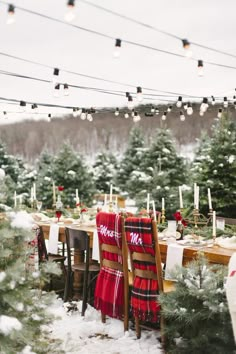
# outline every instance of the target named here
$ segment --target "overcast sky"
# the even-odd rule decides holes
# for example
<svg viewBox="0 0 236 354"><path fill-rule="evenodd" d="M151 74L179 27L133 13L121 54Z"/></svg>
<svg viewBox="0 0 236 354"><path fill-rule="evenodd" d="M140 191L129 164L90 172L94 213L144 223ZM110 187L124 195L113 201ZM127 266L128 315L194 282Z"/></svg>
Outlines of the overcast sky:
<svg viewBox="0 0 236 354"><path fill-rule="evenodd" d="M122 45L120 58L116 61L113 57L114 40L104 38L58 23L16 10L16 22L11 25L6 25L6 5L0 3L0 31L1 35L0 52L16 55L52 66L134 85L167 91L179 92L196 96L233 94L233 90L236 86L236 70L212 66L204 64L204 77L198 77L197 73L196 62L124 44ZM95 3L112 10L172 33L183 38L225 51L236 55L236 46L235 35L236 23L235 19L236 7L236 0L89 0ZM121 38L181 54L185 54L180 41L169 37L99 10L77 0L75 9L76 17L72 23L108 34L116 38ZM125 106L126 98L91 92L72 88L69 97L54 98L52 94L52 85L43 83L0 75L0 96L35 102L41 102L75 106L96 107ZM66 10L66 0L15 0L14 4L63 20ZM0 69L17 73L34 76L48 80L52 79L52 71L49 69L7 58L0 55ZM60 72L60 77L63 82L80 85L98 87L105 89L128 91L132 88L84 78ZM198 59L216 62L236 67L236 58L232 58L196 47L192 47L193 56Z"/></svg>

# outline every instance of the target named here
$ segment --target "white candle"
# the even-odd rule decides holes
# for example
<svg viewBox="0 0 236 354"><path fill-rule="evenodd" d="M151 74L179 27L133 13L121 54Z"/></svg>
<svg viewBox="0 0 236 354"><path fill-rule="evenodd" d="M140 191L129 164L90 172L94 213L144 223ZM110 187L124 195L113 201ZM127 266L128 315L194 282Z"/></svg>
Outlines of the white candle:
<svg viewBox="0 0 236 354"><path fill-rule="evenodd" d="M166 199L162 198L162 210L166 209L165 208L165 200Z"/></svg>
<svg viewBox="0 0 236 354"><path fill-rule="evenodd" d="M183 209L183 203L182 192L182 188L183 187L179 186L179 195L180 209Z"/></svg>
<svg viewBox="0 0 236 354"><path fill-rule="evenodd" d="M56 203L56 190L55 183L53 180L53 188L52 186L53 190L53 205L57 204Z"/></svg>
<svg viewBox="0 0 236 354"><path fill-rule="evenodd" d="M36 200L36 185L37 184L33 183L33 199Z"/></svg>
<svg viewBox="0 0 236 354"><path fill-rule="evenodd" d="M214 237L216 237L216 213L217 212L213 211L212 222L212 228L213 226L212 235Z"/></svg>
<svg viewBox="0 0 236 354"><path fill-rule="evenodd" d="M16 190L14 193L14 206L16 209L17 205L17 199Z"/></svg>
<svg viewBox="0 0 236 354"><path fill-rule="evenodd" d="M78 189L76 189L76 204L79 203Z"/></svg>
<svg viewBox="0 0 236 354"><path fill-rule="evenodd" d="M150 195L148 192L147 197L147 209L146 207L147 213L149 213L149 209L150 199Z"/></svg>
<svg viewBox="0 0 236 354"><path fill-rule="evenodd" d="M212 210L212 205L211 196L211 192L209 187L208 189L208 198L209 210Z"/></svg>
<svg viewBox="0 0 236 354"><path fill-rule="evenodd" d="M198 184L194 183L194 209L197 209L196 204L196 199L197 189L197 185Z"/></svg>
<svg viewBox="0 0 236 354"><path fill-rule="evenodd" d="M31 193L30 200L32 204L34 198L34 194L33 187L31 187Z"/></svg>
<svg viewBox="0 0 236 354"><path fill-rule="evenodd" d="M107 204L107 194L105 194L104 197L104 206L108 205Z"/></svg>
<svg viewBox="0 0 236 354"><path fill-rule="evenodd" d="M197 186L196 189L196 209L199 210L199 186Z"/></svg>
<svg viewBox="0 0 236 354"><path fill-rule="evenodd" d="M152 203L153 209L154 220L157 221L156 216L155 202L153 199Z"/></svg>
<svg viewBox="0 0 236 354"><path fill-rule="evenodd" d="M109 199L110 203L112 203L112 193L113 187L111 183L110 186L110 201Z"/></svg>

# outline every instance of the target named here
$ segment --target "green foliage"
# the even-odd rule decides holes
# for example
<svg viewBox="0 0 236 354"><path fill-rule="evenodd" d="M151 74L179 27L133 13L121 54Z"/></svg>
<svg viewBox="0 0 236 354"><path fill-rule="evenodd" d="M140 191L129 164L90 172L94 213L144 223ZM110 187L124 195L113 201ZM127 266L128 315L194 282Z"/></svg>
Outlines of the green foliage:
<svg viewBox="0 0 236 354"><path fill-rule="evenodd" d="M115 188L115 183L114 179L117 168L117 161L114 155L113 155L109 153L99 153L96 157L95 164L94 162L93 168L94 180L95 186L97 193L106 194L110 193L110 183L111 185L112 183ZM114 190L114 193L116 193L116 190Z"/></svg>
<svg viewBox="0 0 236 354"><path fill-rule="evenodd" d="M37 181L38 199L42 201L44 210L46 208L52 208L53 202L53 181L54 177L53 170L54 156L49 153L50 152L44 151L40 156L38 161L37 164Z"/></svg>
<svg viewBox="0 0 236 354"><path fill-rule="evenodd" d="M207 188L211 188L213 208L217 211L218 214L227 217L236 217L235 201L236 191L236 128L235 123L231 121L229 115L224 114L213 128L212 137L210 141L203 141L196 155L192 170L194 177L194 181L198 183L200 187L201 205L200 205L202 213L207 213L208 209L207 192Z"/></svg>
<svg viewBox="0 0 236 354"><path fill-rule="evenodd" d="M1 244L0 251L0 353L13 354L22 352L27 347L37 354L56 353L63 353L58 347L58 343L51 342L49 338L49 334L43 325L50 324L53 319L51 315L46 310L50 305L54 296L49 293L42 293L41 288L42 284L49 278L49 274L54 273L58 274L58 270L48 264L39 271L30 272L26 266L29 256L27 245L32 235L24 230L16 229L10 227L9 223L1 224L0 233Z"/></svg>
<svg viewBox="0 0 236 354"><path fill-rule="evenodd" d="M222 354L230 354L235 353L236 348L233 335L230 316L228 308L224 285L224 279L227 274L227 269L223 266L209 266L201 255L197 260L176 271L175 276L177 279L175 291L165 294L160 295L159 300L162 306L162 310L165 320L166 352L173 354L196 354L200 353L209 354L215 353Z"/></svg>

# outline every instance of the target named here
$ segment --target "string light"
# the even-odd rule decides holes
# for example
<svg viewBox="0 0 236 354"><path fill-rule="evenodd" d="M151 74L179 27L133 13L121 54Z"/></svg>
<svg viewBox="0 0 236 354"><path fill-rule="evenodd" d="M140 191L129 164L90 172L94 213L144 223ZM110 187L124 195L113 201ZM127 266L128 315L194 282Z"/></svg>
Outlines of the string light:
<svg viewBox="0 0 236 354"><path fill-rule="evenodd" d="M53 94L55 98L59 98L60 94L60 84L56 84L54 88L54 94Z"/></svg>
<svg viewBox="0 0 236 354"><path fill-rule="evenodd" d="M151 106L150 112L153 113L155 113L155 107L153 106Z"/></svg>
<svg viewBox="0 0 236 354"><path fill-rule="evenodd" d="M73 110L72 114L74 118L76 118L78 114L78 109L77 108L73 108Z"/></svg>
<svg viewBox="0 0 236 354"><path fill-rule="evenodd" d="M129 114L127 112L124 114L124 118L128 119L129 118Z"/></svg>
<svg viewBox="0 0 236 354"><path fill-rule="evenodd" d="M202 116L204 116L204 112L203 111L199 111L199 115Z"/></svg>
<svg viewBox="0 0 236 354"><path fill-rule="evenodd" d="M193 113L193 109L190 103L188 103L187 108L187 115L192 115Z"/></svg>
<svg viewBox="0 0 236 354"><path fill-rule="evenodd" d="M120 108L116 108L115 113L114 112L115 116L119 116L119 112L120 114L119 109Z"/></svg>
<svg viewBox="0 0 236 354"><path fill-rule="evenodd" d="M185 55L188 59L189 58L192 56L192 52L190 48L190 42L186 39L182 39L183 48L185 49Z"/></svg>
<svg viewBox="0 0 236 354"><path fill-rule="evenodd" d="M222 108L219 108L217 116L219 119L222 117Z"/></svg>
<svg viewBox="0 0 236 354"><path fill-rule="evenodd" d="M198 60L198 76L203 76L203 60Z"/></svg>
<svg viewBox="0 0 236 354"><path fill-rule="evenodd" d="M116 39L115 42L115 48L113 53L113 57L115 58L119 58L120 57L120 53L121 43L122 42L121 39Z"/></svg>
<svg viewBox="0 0 236 354"><path fill-rule="evenodd" d="M80 117L83 121L84 120L86 119L86 111L83 107L82 110Z"/></svg>
<svg viewBox="0 0 236 354"><path fill-rule="evenodd" d="M51 122L51 117L53 116L49 113L47 117L47 121L50 122Z"/></svg>
<svg viewBox="0 0 236 354"><path fill-rule="evenodd" d="M33 112L36 113L38 112L38 108L37 104L32 104L31 108L35 111Z"/></svg>
<svg viewBox="0 0 236 354"><path fill-rule="evenodd" d="M177 107L180 108L182 107L182 97L180 96L179 95L178 100L176 104Z"/></svg>
<svg viewBox="0 0 236 354"><path fill-rule="evenodd" d="M59 72L61 71L57 68L54 68L53 73L53 77L52 81L55 86L56 82L57 84L59 80L58 81L59 77Z"/></svg>
<svg viewBox="0 0 236 354"><path fill-rule="evenodd" d="M3 117L6 119L8 119L8 116L6 111L3 111Z"/></svg>
<svg viewBox="0 0 236 354"><path fill-rule="evenodd" d="M69 96L69 85L68 84L64 84L64 96Z"/></svg>
<svg viewBox="0 0 236 354"><path fill-rule="evenodd" d="M214 96L211 96L212 100L211 103L214 107L215 103L215 99Z"/></svg>
<svg viewBox="0 0 236 354"><path fill-rule="evenodd" d="M129 96L128 99L128 109L131 110L133 109L134 105L132 96Z"/></svg>
<svg viewBox="0 0 236 354"><path fill-rule="evenodd" d="M167 112L165 110L161 118L164 122L165 121L167 116Z"/></svg>
<svg viewBox="0 0 236 354"><path fill-rule="evenodd" d="M133 109L132 109L131 115L133 118L135 114L135 110Z"/></svg>
<svg viewBox="0 0 236 354"><path fill-rule="evenodd" d="M93 117L91 113L91 110L88 110L87 115L87 119L90 123L91 122L93 121Z"/></svg>
<svg viewBox="0 0 236 354"><path fill-rule="evenodd" d="M137 98L138 102L141 102L143 99L142 92L142 88L141 87L137 87Z"/></svg>
<svg viewBox="0 0 236 354"><path fill-rule="evenodd" d="M134 114L133 120L135 123L141 120L141 118L137 111L135 111Z"/></svg>
<svg viewBox="0 0 236 354"><path fill-rule="evenodd" d="M75 0L68 0L67 7L67 11L64 18L65 18L65 21L70 22L74 20L75 16Z"/></svg>
<svg viewBox="0 0 236 354"><path fill-rule="evenodd" d="M227 97L224 97L223 106L225 108L229 107L228 106L228 102Z"/></svg>
<svg viewBox="0 0 236 354"><path fill-rule="evenodd" d="M14 5L10 4L9 4L8 8L8 12L7 21L6 23L9 25L14 23L15 21L15 9Z"/></svg>
<svg viewBox="0 0 236 354"><path fill-rule="evenodd" d="M159 115L159 109L157 107L155 110L155 114L158 115Z"/></svg>
<svg viewBox="0 0 236 354"><path fill-rule="evenodd" d="M22 113L26 111L26 102L24 101L20 101L20 110Z"/></svg>
<svg viewBox="0 0 236 354"><path fill-rule="evenodd" d="M204 96L203 101L200 107L200 112L201 110L204 114L206 112L208 107L209 107L208 103L208 99L205 97Z"/></svg>
<svg viewBox="0 0 236 354"><path fill-rule="evenodd" d="M167 111L167 112L171 112L172 110L172 106L168 106Z"/></svg>
<svg viewBox="0 0 236 354"><path fill-rule="evenodd" d="M182 110L181 112L180 110L180 121L185 121L185 117Z"/></svg>

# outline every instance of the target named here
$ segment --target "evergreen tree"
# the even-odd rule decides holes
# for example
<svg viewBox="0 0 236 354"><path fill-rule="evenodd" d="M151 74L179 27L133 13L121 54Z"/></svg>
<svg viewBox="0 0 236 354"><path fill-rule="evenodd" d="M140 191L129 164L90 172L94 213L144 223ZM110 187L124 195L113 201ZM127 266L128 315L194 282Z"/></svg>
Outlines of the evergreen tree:
<svg viewBox="0 0 236 354"><path fill-rule="evenodd" d="M22 169L21 173L18 177L17 186L16 188L17 194L21 194L23 198L23 201L27 206L31 206L31 200L30 202L31 194L31 189L33 185L37 178L37 172L36 168L26 163L25 165L24 163L24 169ZM36 197L38 198L37 194Z"/></svg>
<svg viewBox="0 0 236 354"><path fill-rule="evenodd" d="M161 209L161 198L164 196L167 215L169 217L179 208L178 187L186 182L186 167L183 158L178 155L175 148L172 137L169 131L164 129L160 129L153 140L143 159L141 168L150 177L147 179L146 188L156 202L157 208Z"/></svg>
<svg viewBox="0 0 236 354"><path fill-rule="evenodd" d="M51 303L52 299L52 294L42 294L39 286L42 281L42 274L46 274L43 270L39 271L36 270L32 272L26 270L26 262L29 256L26 246L29 240L29 235L24 230L13 228L8 224L1 224L0 235L1 242L0 253L0 352L8 354L22 353L35 353L39 354L56 353L62 353L58 347L58 343L52 343L47 332L42 326L48 324L53 320L52 315L45 311ZM53 268L53 273L58 273L54 263ZM47 264L48 272L50 267Z"/></svg>
<svg viewBox="0 0 236 354"><path fill-rule="evenodd" d="M124 154L124 156L120 164L119 171L117 174L117 183L121 191L128 193L131 198L137 198L137 194L145 188L146 179L147 177L145 173L141 168L144 153L146 149L144 145L144 137L141 129L137 127L134 127L131 132L129 137L128 146Z"/></svg>
<svg viewBox="0 0 236 354"><path fill-rule="evenodd" d="M43 208L52 208L53 202L53 182L54 178L53 171L54 156L49 153L50 152L44 151L40 156L38 161L37 162L37 185L36 183L37 188L38 200L41 200L43 204Z"/></svg>
<svg viewBox="0 0 236 354"><path fill-rule="evenodd" d="M62 194L62 201L65 207L68 205L74 208L75 204L75 190L78 189L78 192L81 202L85 204L91 204L95 191L91 172L89 172L88 168L85 164L80 156L74 151L70 145L64 144L58 154L55 158L53 166L53 176L56 186L63 186L64 190Z"/></svg>
<svg viewBox="0 0 236 354"><path fill-rule="evenodd" d="M212 137L209 143L203 142L200 146L200 150L197 152L192 171L194 176L194 181L198 183L200 187L200 206L201 212L207 214L208 210L207 188L211 189L213 207L217 212L220 215L227 217L236 217L235 203L234 201L236 194L236 128L235 123L230 120L229 116L225 114L218 121L212 130Z"/></svg>
<svg viewBox="0 0 236 354"><path fill-rule="evenodd" d="M116 173L117 167L117 161L114 155L113 155L109 153L99 153L96 157L95 164L94 162L93 168L94 180L95 184L96 192L108 194L110 190L110 184L113 184L114 188L114 193L116 193L116 187L114 178Z"/></svg>
<svg viewBox="0 0 236 354"><path fill-rule="evenodd" d="M162 313L164 317L165 348L166 352L173 354L199 354L197 353L210 354L214 353L219 354L230 354L235 353L236 347L234 340L230 316L225 292L224 281L227 271L226 267L220 265L208 266L204 258L200 257L199 259L176 271L174 275L177 281L175 284L175 291L166 294L162 294L158 297L162 307Z"/></svg>

